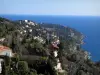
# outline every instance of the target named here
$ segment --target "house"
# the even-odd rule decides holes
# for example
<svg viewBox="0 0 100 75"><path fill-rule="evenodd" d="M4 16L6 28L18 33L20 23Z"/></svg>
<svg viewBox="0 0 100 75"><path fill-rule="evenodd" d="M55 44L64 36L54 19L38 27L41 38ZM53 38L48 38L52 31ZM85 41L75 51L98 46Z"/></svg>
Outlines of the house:
<svg viewBox="0 0 100 75"><path fill-rule="evenodd" d="M5 39L6 38L0 38L0 42L3 42Z"/></svg>
<svg viewBox="0 0 100 75"><path fill-rule="evenodd" d="M57 72L64 73L66 71L62 69L62 65L59 59L60 58L56 56L58 56L58 51L59 49L58 44L60 44L60 40L58 39L57 39L51 43L51 46L50 47L52 51L53 49L52 53L53 52L55 59L56 57L57 63L55 64L58 64L54 66L54 68Z"/></svg>
<svg viewBox="0 0 100 75"><path fill-rule="evenodd" d="M59 62L58 61L57 66L53 67L56 68L54 69L59 71L62 70L61 63Z"/></svg>
<svg viewBox="0 0 100 75"><path fill-rule="evenodd" d="M54 51L53 54L54 52L54 57L57 57L58 55L58 51Z"/></svg>
<svg viewBox="0 0 100 75"><path fill-rule="evenodd" d="M32 32L32 29L29 29L29 32Z"/></svg>
<svg viewBox="0 0 100 75"><path fill-rule="evenodd" d="M55 65L54 68L57 72L64 73L66 71L62 69L62 65L58 57L57 59L56 57L57 63L56 67Z"/></svg>
<svg viewBox="0 0 100 75"><path fill-rule="evenodd" d="M26 33L26 30L24 30L24 33Z"/></svg>
<svg viewBox="0 0 100 75"><path fill-rule="evenodd" d="M30 25L36 26L35 25L35 23L31 21L27 23Z"/></svg>
<svg viewBox="0 0 100 75"><path fill-rule="evenodd" d="M8 47L0 45L0 55L2 55L12 57L13 55L12 50Z"/></svg>
<svg viewBox="0 0 100 75"><path fill-rule="evenodd" d="M25 23L28 23L28 20L25 20Z"/></svg>
<svg viewBox="0 0 100 75"><path fill-rule="evenodd" d="M91 57L91 53L90 53L86 51L84 51L84 55L85 53L84 58L86 59L90 59Z"/></svg>
<svg viewBox="0 0 100 75"><path fill-rule="evenodd" d="M27 28L30 26L26 25L26 29Z"/></svg>
<svg viewBox="0 0 100 75"><path fill-rule="evenodd" d="M8 47L1 45L0 46L0 56L4 56L13 57L13 55L12 50ZM0 58L0 73L2 73L2 66L3 58Z"/></svg>

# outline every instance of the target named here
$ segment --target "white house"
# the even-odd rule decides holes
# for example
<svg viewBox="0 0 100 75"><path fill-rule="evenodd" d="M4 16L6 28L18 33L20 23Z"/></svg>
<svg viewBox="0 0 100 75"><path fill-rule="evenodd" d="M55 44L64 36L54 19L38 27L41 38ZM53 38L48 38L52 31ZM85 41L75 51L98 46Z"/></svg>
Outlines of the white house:
<svg viewBox="0 0 100 75"><path fill-rule="evenodd" d="M58 55L58 51L54 51L53 54L54 52L54 57L57 57Z"/></svg>
<svg viewBox="0 0 100 75"><path fill-rule="evenodd" d="M3 42L5 39L6 38L0 38L0 42Z"/></svg>
<svg viewBox="0 0 100 75"><path fill-rule="evenodd" d="M29 32L32 32L32 29L29 29Z"/></svg>
<svg viewBox="0 0 100 75"><path fill-rule="evenodd" d="M26 24L28 21L29 20L25 20Z"/></svg>
<svg viewBox="0 0 100 75"><path fill-rule="evenodd" d="M85 55L84 58L86 59L90 59L91 57L91 53L90 53L86 51L84 51Z"/></svg>
<svg viewBox="0 0 100 75"><path fill-rule="evenodd" d="M26 33L26 30L24 30L24 33Z"/></svg>
<svg viewBox="0 0 100 75"><path fill-rule="evenodd" d="M28 24L31 25L35 26L35 23L30 21Z"/></svg>
<svg viewBox="0 0 100 75"><path fill-rule="evenodd" d="M20 33L21 34L23 34L22 30Z"/></svg>
<svg viewBox="0 0 100 75"><path fill-rule="evenodd" d="M8 47L0 45L0 56L4 55L5 56L13 57L13 55L12 50ZM2 64L1 63L3 60L4 59L0 58L0 74L2 71Z"/></svg>
<svg viewBox="0 0 100 75"><path fill-rule="evenodd" d="M54 69L58 70L62 70L61 63L60 62L56 64L58 65L54 67L56 68Z"/></svg>
<svg viewBox="0 0 100 75"><path fill-rule="evenodd" d="M73 37L75 34L72 32L70 36Z"/></svg>
<svg viewBox="0 0 100 75"><path fill-rule="evenodd" d="M30 26L26 25L27 28Z"/></svg>
<svg viewBox="0 0 100 75"><path fill-rule="evenodd" d="M2 66L1 62L4 60L0 59L0 74L2 71Z"/></svg>
<svg viewBox="0 0 100 75"><path fill-rule="evenodd" d="M0 55L3 55L11 57L13 56L12 50L8 47L0 45Z"/></svg>

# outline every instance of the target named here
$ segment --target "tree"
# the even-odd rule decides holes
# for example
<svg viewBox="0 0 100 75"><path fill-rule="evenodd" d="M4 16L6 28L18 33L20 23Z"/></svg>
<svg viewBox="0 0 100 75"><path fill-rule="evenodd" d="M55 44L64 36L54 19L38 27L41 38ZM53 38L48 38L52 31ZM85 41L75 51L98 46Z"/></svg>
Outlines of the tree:
<svg viewBox="0 0 100 75"><path fill-rule="evenodd" d="M58 54L60 58L63 54L64 44L63 42L60 42L59 46L58 44L59 49Z"/></svg>
<svg viewBox="0 0 100 75"><path fill-rule="evenodd" d="M19 61L18 64L18 68L20 75L27 75L27 74L29 71L28 65L26 61Z"/></svg>
<svg viewBox="0 0 100 75"><path fill-rule="evenodd" d="M38 74L34 72L30 72L30 75L36 75Z"/></svg>
<svg viewBox="0 0 100 75"><path fill-rule="evenodd" d="M58 45L60 50L63 50L64 48L64 43L62 42L61 41L59 45Z"/></svg>
<svg viewBox="0 0 100 75"><path fill-rule="evenodd" d="M7 56L5 56L4 60L5 58L5 64L6 66L10 66L11 58Z"/></svg>

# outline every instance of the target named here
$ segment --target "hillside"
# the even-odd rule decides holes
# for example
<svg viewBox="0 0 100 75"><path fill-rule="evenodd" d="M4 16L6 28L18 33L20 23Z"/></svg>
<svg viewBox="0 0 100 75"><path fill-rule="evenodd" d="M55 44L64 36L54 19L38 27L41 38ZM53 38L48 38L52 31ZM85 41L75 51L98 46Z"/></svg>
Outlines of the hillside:
<svg viewBox="0 0 100 75"><path fill-rule="evenodd" d="M0 75L100 75L100 62L95 62L91 61L91 57L90 53L81 48L81 46L83 43L84 35L72 28L66 26L66 27L62 25L53 24L41 23L37 23L29 20L25 20L11 21L7 19L3 18L0 18L0 45L2 45L10 48L14 54L14 56L12 57L4 56L4 60L2 66L2 72Z"/></svg>

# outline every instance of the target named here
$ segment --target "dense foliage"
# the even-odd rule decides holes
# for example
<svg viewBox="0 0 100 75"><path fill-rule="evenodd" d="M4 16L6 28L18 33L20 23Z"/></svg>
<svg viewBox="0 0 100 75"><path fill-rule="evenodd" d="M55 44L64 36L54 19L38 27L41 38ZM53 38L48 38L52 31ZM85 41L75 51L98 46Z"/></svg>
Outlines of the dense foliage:
<svg viewBox="0 0 100 75"><path fill-rule="evenodd" d="M0 41L0 44L10 47L15 55L16 56L12 57L3 56L4 61L2 67L2 74L0 75L100 75L100 62L95 63L91 61L92 60L87 57L90 56L84 53L86 52L82 50L81 45L83 37L83 35L79 32L69 27L65 27L60 25L53 24L49 24L41 23L43 24L38 23L38 24L34 22L34 23L32 26L31 24L27 26L27 24L23 21L22 20L16 21L12 21L2 18L0 18L0 39L3 38L5 38L4 42ZM58 57L56 58L59 58L62 65L61 65L64 71L64 73L61 73L55 70L54 67L57 63L56 59L53 54L52 51L54 50L58 50ZM52 48L52 42L53 42L58 39L60 40L60 43L56 46L60 48ZM28 31L32 28L32 32Z"/></svg>

